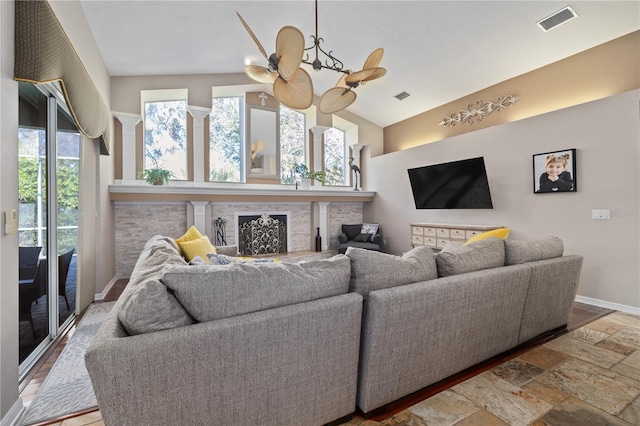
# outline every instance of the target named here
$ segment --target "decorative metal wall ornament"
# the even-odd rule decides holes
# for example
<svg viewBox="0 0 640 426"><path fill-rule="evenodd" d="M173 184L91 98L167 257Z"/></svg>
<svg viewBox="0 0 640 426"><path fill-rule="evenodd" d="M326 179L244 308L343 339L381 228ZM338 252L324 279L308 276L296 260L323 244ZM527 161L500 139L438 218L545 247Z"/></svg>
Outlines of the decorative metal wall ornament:
<svg viewBox="0 0 640 426"><path fill-rule="evenodd" d="M259 93L258 97L260 100L260 105L262 106L266 106L266 100L268 99L268 95L263 91Z"/></svg>
<svg viewBox="0 0 640 426"><path fill-rule="evenodd" d="M214 244L217 246L227 246L226 237L226 220L220 217L216 218L214 221L214 229L215 233Z"/></svg>
<svg viewBox="0 0 640 426"><path fill-rule="evenodd" d="M439 126L452 127L458 124L465 123L469 125L474 123L473 118L477 122L482 121L483 117L490 114L495 111L501 111L514 105L520 98L518 96L510 95L497 98L495 103L490 101L488 102L477 101L474 109L472 103L468 105L467 109L461 111L456 114L453 114L449 117L445 117L439 124Z"/></svg>

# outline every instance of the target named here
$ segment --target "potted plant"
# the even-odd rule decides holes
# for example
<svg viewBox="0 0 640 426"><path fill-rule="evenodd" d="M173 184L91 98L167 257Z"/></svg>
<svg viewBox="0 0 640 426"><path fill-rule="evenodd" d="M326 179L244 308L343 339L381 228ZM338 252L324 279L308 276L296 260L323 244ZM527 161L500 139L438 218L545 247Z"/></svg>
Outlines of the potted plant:
<svg viewBox="0 0 640 426"><path fill-rule="evenodd" d="M293 170L300 180L300 184L302 189L310 189L310 185L311 181L315 180L321 183L324 183L325 177L325 171L309 171L308 167L304 164L301 163L294 166Z"/></svg>
<svg viewBox="0 0 640 426"><path fill-rule="evenodd" d="M166 169L159 167L153 167L155 168L146 169L139 174L139 179L144 179L148 183L154 185L166 185L173 176L172 172Z"/></svg>

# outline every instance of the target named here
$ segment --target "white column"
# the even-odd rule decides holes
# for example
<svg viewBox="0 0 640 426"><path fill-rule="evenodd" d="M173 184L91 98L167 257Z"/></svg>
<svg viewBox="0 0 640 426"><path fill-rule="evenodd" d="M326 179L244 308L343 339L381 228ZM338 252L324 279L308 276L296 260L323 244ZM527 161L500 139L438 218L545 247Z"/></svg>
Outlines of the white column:
<svg viewBox="0 0 640 426"><path fill-rule="evenodd" d="M319 210L318 224L320 228L320 235L322 239L322 250L329 250L329 217L328 210L329 202L318 202Z"/></svg>
<svg viewBox="0 0 640 426"><path fill-rule="evenodd" d="M135 129L136 125L141 121L141 116L137 114L124 113L118 112L113 112L113 115L122 123L122 179L125 184L135 183L136 177L136 152Z"/></svg>
<svg viewBox="0 0 640 426"><path fill-rule="evenodd" d="M196 228L203 233L208 233L206 221L206 206L210 203L207 201L189 201L193 206L193 223Z"/></svg>
<svg viewBox="0 0 640 426"><path fill-rule="evenodd" d="M189 106L188 110L193 118L193 153L194 175L194 182L204 182L205 170L205 165L203 160L208 132L204 127L204 118L210 113L210 109L201 107Z"/></svg>

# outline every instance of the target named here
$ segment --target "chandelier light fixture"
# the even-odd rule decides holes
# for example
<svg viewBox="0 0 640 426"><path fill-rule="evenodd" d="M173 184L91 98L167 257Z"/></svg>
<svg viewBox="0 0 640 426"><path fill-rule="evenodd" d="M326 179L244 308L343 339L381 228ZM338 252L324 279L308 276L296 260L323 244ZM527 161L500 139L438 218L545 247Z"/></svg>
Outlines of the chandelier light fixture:
<svg viewBox="0 0 640 426"><path fill-rule="evenodd" d="M311 65L316 72L325 68L342 74L335 87L328 90L321 96L318 106L321 113L331 114L346 108L354 102L357 96L354 90L358 87L385 75L387 69L379 67L384 51L381 47L373 51L367 58L361 70L356 72L344 68L343 62L333 56L332 51L327 52L320 46L325 40L318 36L318 4L315 0L315 35L310 36L313 42L312 46L305 48L303 34L298 28L291 26L282 27L276 36L276 51L268 56L264 48L248 25L238 12L238 17L268 63L267 67L256 65L247 65L244 70L250 78L261 83L272 84L274 95L279 102L292 109L307 109L312 105L314 93L311 77L301 64ZM315 57L312 61L309 55L309 51L314 51ZM321 60L320 55L324 55L325 59Z"/></svg>

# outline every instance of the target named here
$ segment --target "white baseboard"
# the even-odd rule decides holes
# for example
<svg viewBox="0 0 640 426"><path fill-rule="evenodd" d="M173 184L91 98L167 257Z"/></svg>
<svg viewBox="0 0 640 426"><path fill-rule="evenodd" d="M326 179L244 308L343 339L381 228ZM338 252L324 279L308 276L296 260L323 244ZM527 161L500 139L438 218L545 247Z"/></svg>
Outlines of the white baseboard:
<svg viewBox="0 0 640 426"><path fill-rule="evenodd" d="M7 413L0 422L0 426L11 426L16 425L18 421L24 412L25 410L22 399L18 397L18 399Z"/></svg>
<svg viewBox="0 0 640 426"><path fill-rule="evenodd" d="M606 301L601 300L578 295L575 299L578 302L596 306L619 311L636 315L640 315L640 308Z"/></svg>
<svg viewBox="0 0 640 426"><path fill-rule="evenodd" d="M116 282L117 282L118 278L115 277L111 279L111 280L106 286L101 293L96 293L94 296L94 300L98 302L103 301L106 296Z"/></svg>

